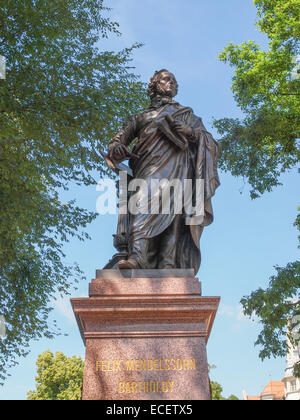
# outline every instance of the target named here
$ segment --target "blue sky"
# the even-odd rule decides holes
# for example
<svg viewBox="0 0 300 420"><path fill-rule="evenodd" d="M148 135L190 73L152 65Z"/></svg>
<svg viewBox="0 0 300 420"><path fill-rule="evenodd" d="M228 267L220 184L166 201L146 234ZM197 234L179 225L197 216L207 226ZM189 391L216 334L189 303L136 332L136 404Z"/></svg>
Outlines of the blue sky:
<svg viewBox="0 0 300 420"><path fill-rule="evenodd" d="M201 240L202 262L197 278L202 282L203 296L221 296L221 303L207 347L209 363L217 366L211 372L211 379L218 381L223 387L223 395L235 394L242 399L242 388L250 395L258 395L270 379L279 381L284 375L285 359L273 359L261 362L258 356L259 349L253 345L260 328L256 320L251 321L242 314L239 300L259 287L266 288L270 276L275 273L274 265L284 266L288 262L299 258L297 247L297 233L293 225L299 203L298 191L299 187L295 170L282 176L282 186L254 201L249 199L249 187L242 178L233 178L230 174L220 173L221 184L213 201L215 222L205 230ZM234 102L230 88L233 71L229 66L217 60L217 56L227 44L253 40L265 46L266 38L255 27L256 10L251 0L163 0L107 0L106 5L113 8L109 15L120 24L121 37L114 36L108 40L104 40L100 48L119 50L136 42L143 42L145 46L135 51L132 64L146 83L156 69L166 68L174 73L179 84L178 100L181 104L191 106L196 114L202 117L204 124L217 137L217 133L211 128L212 118L237 117L242 115ZM35 363L37 356L45 350L61 351L70 356L74 354L84 356L84 347L74 320L68 298L56 301L54 315L63 331L69 335L32 343L30 355L22 359L17 367L11 370L11 376L0 390L0 399L25 399L27 391L34 389ZM113 253L112 236L116 228L116 215L99 216L88 229L92 239L83 243L73 240L65 247L68 262L77 261L88 279L73 293L73 297L87 295L88 283L95 275L95 269L103 267ZM66 198L76 198L79 205L95 210L96 201L99 194L94 187L72 187Z"/></svg>

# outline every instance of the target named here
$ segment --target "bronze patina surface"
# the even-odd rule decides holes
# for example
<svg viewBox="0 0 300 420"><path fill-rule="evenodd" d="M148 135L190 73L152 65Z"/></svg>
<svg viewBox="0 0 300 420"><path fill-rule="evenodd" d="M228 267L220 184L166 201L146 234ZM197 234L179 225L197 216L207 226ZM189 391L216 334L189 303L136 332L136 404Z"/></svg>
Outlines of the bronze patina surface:
<svg viewBox="0 0 300 420"><path fill-rule="evenodd" d="M196 180L203 180L203 202L204 213L202 217L194 218L192 223L186 224L187 217L191 218L183 206L181 214L175 211L177 198L174 189L170 189L170 212L153 214L149 213L128 214L125 224L124 217L119 217L119 224L115 242L117 248L123 246L118 258L104 268L137 269L156 269L193 268L197 273L201 261L199 241L204 227L213 222L213 212L211 199L220 183L217 171L217 160L219 153L219 146L210 133L206 130L200 117L196 116L191 108L181 105L172 99L177 94L178 86L174 75L164 69L155 73L150 82L148 92L151 102L149 108L138 114L130 117L109 145L108 158L117 164L123 160L129 159L129 165L132 171L133 179L142 179L146 181L150 191L151 180L179 180L184 186L184 179L193 180L194 184ZM128 147L136 138L137 140L132 152L128 151ZM194 202L196 191L193 187L191 193Z"/></svg>

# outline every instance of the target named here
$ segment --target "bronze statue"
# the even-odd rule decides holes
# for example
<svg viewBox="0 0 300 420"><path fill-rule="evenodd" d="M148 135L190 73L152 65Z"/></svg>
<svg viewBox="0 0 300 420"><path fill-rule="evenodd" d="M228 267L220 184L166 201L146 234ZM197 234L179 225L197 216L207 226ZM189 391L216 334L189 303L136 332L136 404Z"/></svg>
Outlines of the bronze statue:
<svg viewBox="0 0 300 420"><path fill-rule="evenodd" d="M170 181L178 179L183 187L185 180L192 180L192 188L190 192L190 199L195 201L197 190L195 186L197 180L203 180L203 217L188 215L184 206L180 203L180 212L178 212L178 198L174 189L170 189L170 212L165 212L128 214L127 222L118 229L117 241L123 238L125 246L119 255L117 265L119 269L154 268L193 268L198 271L201 261L199 242L204 226L209 225L213 220L213 214L211 199L220 183L217 172L217 160L219 153L219 145L206 130L200 117L195 116L191 108L182 106L173 100L178 91L178 85L174 75L167 70L163 69L155 72L149 83L148 92L151 102L149 108L139 114L131 116L109 145L108 154L108 159L115 164L129 158L129 163L134 179L141 179L145 181L150 189L151 181L166 179ZM137 141L131 153L128 147L136 138ZM186 223L189 216L190 223ZM150 206L150 197L148 202Z"/></svg>

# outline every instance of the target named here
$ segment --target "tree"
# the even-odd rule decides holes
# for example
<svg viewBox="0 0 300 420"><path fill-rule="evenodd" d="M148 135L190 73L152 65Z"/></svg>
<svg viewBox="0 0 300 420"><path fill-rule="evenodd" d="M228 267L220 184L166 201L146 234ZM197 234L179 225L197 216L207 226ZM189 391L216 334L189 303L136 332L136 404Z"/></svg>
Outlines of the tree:
<svg viewBox="0 0 300 420"><path fill-rule="evenodd" d="M229 44L219 56L221 60L228 63L235 68L232 87L235 99L245 116L243 120L227 118L215 121L214 125L222 136L220 141L223 150L220 167L236 176L242 176L247 179L252 188L250 193L252 198L258 197L265 192L280 184L279 179L280 174L298 164L300 156L299 146L300 124L299 112L300 106L299 52L300 26L300 0L255 0L258 17L257 26L268 38L268 47L264 49L252 41L237 45ZM255 343L263 347L259 357L282 356L286 354L286 334L290 334L287 327L289 319L300 313L299 301L300 275L300 261L290 262L286 267L276 267L277 275L271 277L269 287L265 290L259 289L241 300L246 315L257 315L264 328ZM294 224L300 229L300 218L299 214Z"/></svg>
<svg viewBox="0 0 300 420"><path fill-rule="evenodd" d="M212 381L209 383L211 384L212 396L212 400L239 400L235 395L231 395L227 398L223 397L222 394L223 389L221 385L219 383Z"/></svg>
<svg viewBox="0 0 300 420"><path fill-rule="evenodd" d="M83 230L97 215L79 208L74 201L60 202L59 190L68 189L71 181L85 186L95 183L90 173L94 170L103 175L107 171L98 151L105 146L129 114L137 112L145 107L145 91L143 85L130 66L131 55L138 44L119 52L101 51L101 40L111 34L119 34L118 25L107 17L108 9L103 6L103 0L52 0L48 2L41 0L12 0L0 4L0 54L6 58L6 79L0 81L0 314L6 318L6 340L0 340L0 382L4 379L8 368L16 364L16 356L26 356L30 340L45 337L52 338L60 331L53 325L48 325L48 316L57 293L64 295L68 293L72 284L83 276L77 264L70 265L65 263L62 247L72 236L82 240L89 238Z"/></svg>
<svg viewBox="0 0 300 420"><path fill-rule="evenodd" d="M299 342L299 336L293 334L291 326L296 327L290 321L294 319L299 319L300 311L299 299L300 283L300 261L295 261L286 265L286 267L275 267L277 274L271 277L268 288L264 289L260 288L256 291L252 292L250 296L243 297L241 301L245 315L258 317L262 325L262 329L254 345L258 345L263 348L259 353L259 357L263 360L272 356L277 357L283 357L287 354L289 342L293 347L297 347ZM294 375L300 378L300 364L299 362L294 365ZM300 229L300 215L298 215L295 225Z"/></svg>
<svg viewBox="0 0 300 420"><path fill-rule="evenodd" d="M56 352L55 357L49 350L39 355L36 363L37 367L36 390L27 392L27 400L81 400L83 373L84 364L81 358L76 356L68 357L61 352Z"/></svg>
<svg viewBox="0 0 300 420"><path fill-rule="evenodd" d="M213 381L210 381L211 392L212 396L212 400L238 400L238 399L235 395L231 395L227 398L223 397L222 394L223 389L221 385L217 382ZM216 367L217 366L208 364L208 370L210 373L210 370L216 368Z"/></svg>
<svg viewBox="0 0 300 420"><path fill-rule="evenodd" d="M280 173L295 166L299 160L299 146L298 142L300 130L299 115L300 98L299 73L296 63L299 52L300 23L299 25L300 5L299 0L254 0L260 19L257 23L259 29L269 37L269 48L265 51L252 41L246 42L238 46L229 44L219 56L222 61L227 62L235 68L232 89L238 105L245 114L244 120L226 118L214 121L215 126L224 137L221 139L222 151L221 165L223 169L230 170L233 175L246 177L252 187L251 196L254 198L278 185Z"/></svg>

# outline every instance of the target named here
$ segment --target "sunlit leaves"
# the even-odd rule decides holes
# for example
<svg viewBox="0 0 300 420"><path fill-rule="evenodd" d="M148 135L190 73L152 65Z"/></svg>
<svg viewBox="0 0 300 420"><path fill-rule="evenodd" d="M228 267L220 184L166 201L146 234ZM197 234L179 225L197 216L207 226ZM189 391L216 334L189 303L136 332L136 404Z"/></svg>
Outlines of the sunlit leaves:
<svg viewBox="0 0 300 420"><path fill-rule="evenodd" d="M252 188L251 195L253 199L278 185L280 174L296 165L300 157L299 141L300 133L300 120L299 116L300 102L300 79L295 76L297 69L297 58L300 52L299 48L300 32L300 0L258 0L254 2L257 6L259 19L257 25L269 38L268 48L264 49L252 41L245 42L240 45L229 44L219 56L221 60L231 65L235 70L233 78L232 90L237 103L246 116L242 121L227 118L215 121L215 125L222 137L220 141L224 152L221 158L221 163L224 169L230 171L236 176L240 175L247 179Z"/></svg>
<svg viewBox="0 0 300 420"><path fill-rule="evenodd" d="M256 198L280 184L280 174L298 165L300 160L300 80L298 76L300 47L300 0L255 0L258 18L257 27L267 36L268 42L267 48L263 48L252 41L245 42L240 45L229 44L219 56L221 60L231 65L234 69L232 89L237 104L244 113L244 120L228 118L217 120L213 123L221 136L222 155L220 161L221 168L235 176L242 176L251 185L250 196ZM288 329L288 321L299 313L300 261L295 261L283 267L276 267L277 274L271 277L268 289L260 288L241 300L246 315L256 315L262 325L262 329L255 344L261 347L260 354L261 359L273 356L285 356L287 351L287 338L293 341ZM300 230L299 214L294 225ZM299 376L299 365L294 367L294 373Z"/></svg>
<svg viewBox="0 0 300 420"><path fill-rule="evenodd" d="M39 355L36 363L37 367L36 390L27 392L28 400L81 400L81 393L83 373L83 366L84 364L81 358L76 356L70 357L65 356L62 352L56 352L55 357L50 351L46 351Z"/></svg>
<svg viewBox="0 0 300 420"><path fill-rule="evenodd" d="M52 0L47 2L40 0L13 0L0 3L0 55L6 58L6 79L0 79L0 314L5 317L7 325L7 338L0 341L0 381L5 375L5 369L15 363L15 355L26 355L30 340L53 336L57 330L47 325L47 318L56 293L67 294L72 284L82 277L79 268L75 265L66 265L62 247L72 236L84 241L87 237L83 230L97 215L78 207L74 200L63 204L58 193L59 189L68 189L71 181L83 185L90 185L95 182L91 175L93 169L100 175L108 172L98 149L104 149L129 114L138 112L145 106L146 96L144 86L133 72L131 66L132 53L138 44L118 52L103 51L101 47L102 39L110 34L118 35L118 24L107 18L109 11L103 6L103 0Z"/></svg>
<svg viewBox="0 0 300 420"><path fill-rule="evenodd" d="M241 300L245 315L251 316L254 315L259 319L262 325L262 329L255 343L261 348L259 355L262 360L271 356L280 357L285 357L288 349L287 338L292 345L296 347L299 341L299 337L294 337L289 330L289 323L295 316L300 314L300 261L296 261L292 263L288 263L285 267L275 267L277 274L271 277L268 288L264 289L260 288ZM298 376L297 366L295 366L295 372Z"/></svg>

